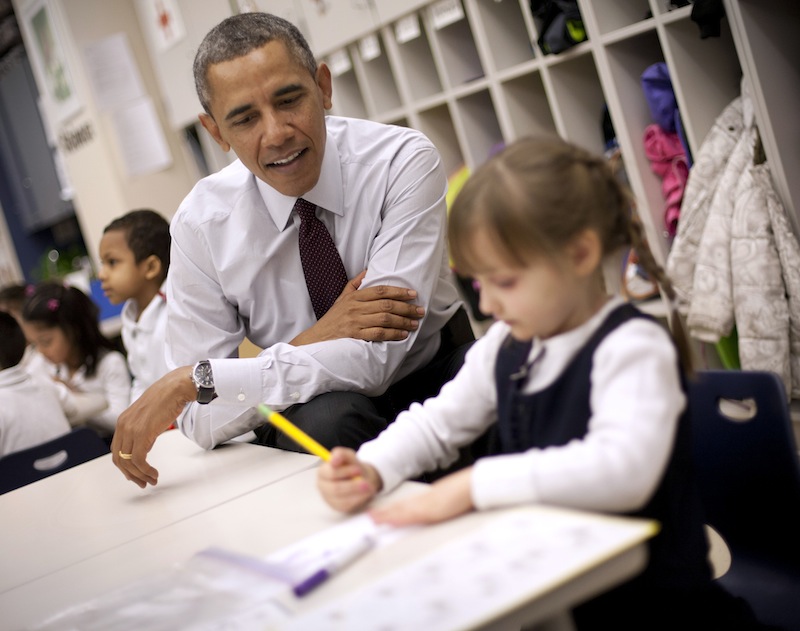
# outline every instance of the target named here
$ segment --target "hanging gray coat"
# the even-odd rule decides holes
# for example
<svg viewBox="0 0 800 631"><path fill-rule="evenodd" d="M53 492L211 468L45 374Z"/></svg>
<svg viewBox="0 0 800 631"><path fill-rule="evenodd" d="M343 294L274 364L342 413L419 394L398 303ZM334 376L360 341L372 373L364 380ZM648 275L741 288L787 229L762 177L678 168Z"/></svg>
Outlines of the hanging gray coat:
<svg viewBox="0 0 800 631"><path fill-rule="evenodd" d="M667 270L675 282L681 310L686 315L690 334L701 341L716 343L736 326L741 368L749 370L769 370L781 375L789 396L800 397L800 248L773 184L768 165L764 159L747 94L743 92L741 102L734 101L723 113L709 136L714 143L704 143L689 177L677 235L667 262ZM734 145L727 156L718 150ZM736 112L741 112L742 119L735 119Z"/></svg>

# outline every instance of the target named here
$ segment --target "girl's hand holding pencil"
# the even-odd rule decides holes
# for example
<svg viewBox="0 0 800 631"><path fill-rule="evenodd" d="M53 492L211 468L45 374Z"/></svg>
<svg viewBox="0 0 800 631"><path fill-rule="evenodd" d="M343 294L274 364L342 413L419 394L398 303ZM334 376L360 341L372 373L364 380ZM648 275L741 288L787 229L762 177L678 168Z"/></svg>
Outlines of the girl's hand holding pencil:
<svg viewBox="0 0 800 631"><path fill-rule="evenodd" d="M369 503L372 499L382 488L382 481L377 471L370 465L358 460L355 453L351 448L337 447L332 450L330 459L322 464L318 470L317 483L318 489L325 500L332 508L344 512L356 512Z"/></svg>
<svg viewBox="0 0 800 631"><path fill-rule="evenodd" d="M262 403L257 406L258 411L271 423L311 454L318 456L324 461L318 472L318 487L325 500L335 509L345 512L353 512L365 506L382 488L382 481L378 473L372 466L359 462L353 449L338 447L331 452L280 414Z"/></svg>

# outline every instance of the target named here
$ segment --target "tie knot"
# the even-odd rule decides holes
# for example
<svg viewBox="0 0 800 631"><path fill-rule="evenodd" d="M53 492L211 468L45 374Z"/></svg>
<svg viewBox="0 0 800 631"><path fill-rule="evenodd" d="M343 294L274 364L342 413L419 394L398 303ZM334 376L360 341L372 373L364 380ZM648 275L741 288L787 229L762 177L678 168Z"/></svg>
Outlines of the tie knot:
<svg viewBox="0 0 800 631"><path fill-rule="evenodd" d="M301 198L298 198L295 204L294 209L302 221L315 218L316 205L309 202Z"/></svg>

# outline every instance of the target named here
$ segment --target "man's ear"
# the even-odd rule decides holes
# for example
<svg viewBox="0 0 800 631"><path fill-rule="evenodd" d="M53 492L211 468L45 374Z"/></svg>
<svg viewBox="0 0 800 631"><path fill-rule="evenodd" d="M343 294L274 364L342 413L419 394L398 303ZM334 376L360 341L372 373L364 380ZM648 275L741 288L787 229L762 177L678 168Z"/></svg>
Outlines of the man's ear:
<svg viewBox="0 0 800 631"><path fill-rule="evenodd" d="M208 132L226 154L231 149L230 144L225 141L222 137L218 126L212 116L206 113L200 113L198 117L202 125Z"/></svg>
<svg viewBox="0 0 800 631"><path fill-rule="evenodd" d="M570 242L567 248L568 255L575 271L582 276L587 276L593 274L600 265L603 255L602 245L598 233L592 229L585 229L576 235Z"/></svg>
<svg viewBox="0 0 800 631"><path fill-rule="evenodd" d="M317 68L316 81L322 93L323 99L323 106L325 110L330 110L332 107L332 79L329 67L324 63L319 63Z"/></svg>
<svg viewBox="0 0 800 631"><path fill-rule="evenodd" d="M139 264L143 269L145 278L148 280L152 280L160 277L162 273L162 263L160 258L155 255L150 255Z"/></svg>

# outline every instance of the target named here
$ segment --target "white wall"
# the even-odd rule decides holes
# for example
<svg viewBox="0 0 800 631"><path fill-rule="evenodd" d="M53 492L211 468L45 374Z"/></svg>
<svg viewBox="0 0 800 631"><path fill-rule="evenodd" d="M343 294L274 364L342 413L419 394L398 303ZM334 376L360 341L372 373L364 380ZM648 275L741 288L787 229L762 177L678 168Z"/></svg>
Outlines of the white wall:
<svg viewBox="0 0 800 631"><path fill-rule="evenodd" d="M46 0L53 21L57 24L64 52L82 108L74 117L59 121L53 104L44 103L52 134L56 138L64 156L65 167L73 187L76 213L90 255L96 260L99 241L104 227L114 218L136 208L149 207L171 218L183 198L198 178L198 173L185 148L180 133L169 126L132 0ZM110 113L99 109L90 86L84 58L85 47L118 33L125 34L142 79L145 93L153 99L172 159L172 165L156 172L133 176L129 175L122 157L118 136L114 130ZM13 0L16 15L21 27L27 48L34 47L33 38L25 19L34 7L41 6L43 0ZM41 73L34 68L40 92L47 94ZM66 140L77 135L85 140L77 145Z"/></svg>

